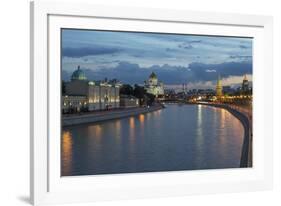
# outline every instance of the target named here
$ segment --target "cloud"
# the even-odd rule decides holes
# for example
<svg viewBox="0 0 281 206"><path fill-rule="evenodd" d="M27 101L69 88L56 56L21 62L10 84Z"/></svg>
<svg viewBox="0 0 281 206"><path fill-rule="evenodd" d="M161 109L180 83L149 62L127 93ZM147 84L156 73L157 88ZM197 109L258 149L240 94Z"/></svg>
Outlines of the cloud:
<svg viewBox="0 0 281 206"><path fill-rule="evenodd" d="M83 47L77 48L67 47L62 49L62 56L65 57L70 57L77 58L82 57L95 55L112 54L116 53L121 51L121 49L117 48L96 47Z"/></svg>
<svg viewBox="0 0 281 206"><path fill-rule="evenodd" d="M178 45L179 48L186 49L193 49L194 47L193 48L192 44L184 42L184 43Z"/></svg>
<svg viewBox="0 0 281 206"><path fill-rule="evenodd" d="M216 70L212 69L208 69L204 71L208 72L216 72Z"/></svg>
<svg viewBox="0 0 281 206"><path fill-rule="evenodd" d="M216 81L219 73L222 78L227 78L231 76L241 76L245 74L252 74L252 64L248 62L231 62L219 64L213 64L193 63L186 66L174 66L167 64L161 65L155 65L148 67L142 67L138 64L134 64L129 62L122 61L116 64L118 65L108 68L101 68L93 70L90 68L82 68L85 72L88 79L96 80L100 80L106 78L111 79L116 78L120 80L124 83L135 84L142 84L148 77L152 71L156 73L159 79L166 84L174 84L191 83L211 81ZM213 72L205 72L208 70ZM70 77L70 71L69 74Z"/></svg>
<svg viewBox="0 0 281 206"><path fill-rule="evenodd" d="M239 85L240 87L241 83L241 76L230 76L226 78L222 78L222 82L223 86L226 85L231 85L229 84L235 85ZM252 82L252 74L247 74L247 79L250 81L248 82Z"/></svg>
<svg viewBox="0 0 281 206"><path fill-rule="evenodd" d="M201 81L197 82L188 82L187 84L187 88L190 89L208 89L213 88L213 90L216 86L217 81ZM222 78L222 85L225 86L230 86L234 88L241 86L242 81L243 77L241 76L227 76L229 77ZM252 85L252 75L250 74L248 74L247 77L249 81L250 85ZM182 85L173 85L173 88L176 88L181 89L182 87Z"/></svg>
<svg viewBox="0 0 281 206"><path fill-rule="evenodd" d="M245 59L243 60L248 60L252 59L252 56L248 55L230 55L229 58L232 59L241 59L239 60L243 59L241 60Z"/></svg>
<svg viewBox="0 0 281 206"><path fill-rule="evenodd" d="M201 40L193 40L189 41L189 43L201 43L203 41Z"/></svg>
<svg viewBox="0 0 281 206"><path fill-rule="evenodd" d="M166 51L169 52L177 52L179 50L171 48L166 48Z"/></svg>
<svg viewBox="0 0 281 206"><path fill-rule="evenodd" d="M242 49L248 49L249 47L244 45L240 45L238 46Z"/></svg>
<svg viewBox="0 0 281 206"><path fill-rule="evenodd" d="M211 80L215 80L217 79L217 75L220 74L222 78L223 77L227 77L232 75L234 76L238 76L246 74L251 74L252 72L252 63L250 62L225 62L227 63L215 64L194 63L189 64L189 67L192 71L198 80L202 80L206 81ZM216 72L206 72L206 70L214 70L215 68Z"/></svg>

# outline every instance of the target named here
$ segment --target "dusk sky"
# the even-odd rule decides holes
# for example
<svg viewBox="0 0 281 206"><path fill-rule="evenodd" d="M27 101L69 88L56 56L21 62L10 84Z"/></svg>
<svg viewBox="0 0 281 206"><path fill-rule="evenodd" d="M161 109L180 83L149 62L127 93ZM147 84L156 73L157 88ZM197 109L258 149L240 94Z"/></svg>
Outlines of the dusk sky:
<svg viewBox="0 0 281 206"><path fill-rule="evenodd" d="M219 73L223 80L223 85L234 85L242 82L242 76L246 74L250 82L252 78L252 38L218 37L188 35L145 33L121 32L117 32L86 30L78 30L64 29L62 32L62 72L64 80L69 80L71 73L80 65L90 80L96 80L117 78L124 83L135 84L135 83L142 84L153 70L157 75L159 80L163 81L165 85L180 85L185 82L190 89L195 88L213 88Z"/></svg>

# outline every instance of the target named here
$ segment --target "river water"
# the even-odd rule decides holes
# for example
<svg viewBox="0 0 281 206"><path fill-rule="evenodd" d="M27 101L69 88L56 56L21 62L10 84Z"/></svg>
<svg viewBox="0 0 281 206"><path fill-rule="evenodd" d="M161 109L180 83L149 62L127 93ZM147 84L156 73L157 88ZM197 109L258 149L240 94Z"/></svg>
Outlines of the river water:
<svg viewBox="0 0 281 206"><path fill-rule="evenodd" d="M139 172L168 171L229 168L239 168L243 140L244 130L240 121L230 114L227 110L208 106L198 105L176 105L169 105L164 109L149 113L136 116L103 122L96 124L89 124L66 127L63 128L61 140L62 140L61 151L61 176L84 175L107 174Z"/></svg>

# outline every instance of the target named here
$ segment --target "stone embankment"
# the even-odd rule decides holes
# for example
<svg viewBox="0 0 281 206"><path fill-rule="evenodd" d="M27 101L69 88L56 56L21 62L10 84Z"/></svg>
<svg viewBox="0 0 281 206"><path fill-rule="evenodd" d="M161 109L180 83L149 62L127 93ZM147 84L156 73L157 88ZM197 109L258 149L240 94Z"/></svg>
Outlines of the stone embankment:
<svg viewBox="0 0 281 206"><path fill-rule="evenodd" d="M238 109L240 107L232 107L231 105L221 104L207 103L203 102L201 103L197 103L199 104L216 107L220 108L225 109L228 111L238 119L239 119L242 124L244 128L244 139L241 154L240 167L252 167L252 128L251 124L252 120L248 117L248 115Z"/></svg>
<svg viewBox="0 0 281 206"><path fill-rule="evenodd" d="M102 121L111 120L121 118L143 114L150 112L152 112L163 108L163 106L161 105L155 105L157 106L146 107L142 107L126 109L122 109L109 111L103 111L92 113L88 113L72 115L64 115L62 118L62 125L64 126L68 126L80 124L90 123L94 123Z"/></svg>

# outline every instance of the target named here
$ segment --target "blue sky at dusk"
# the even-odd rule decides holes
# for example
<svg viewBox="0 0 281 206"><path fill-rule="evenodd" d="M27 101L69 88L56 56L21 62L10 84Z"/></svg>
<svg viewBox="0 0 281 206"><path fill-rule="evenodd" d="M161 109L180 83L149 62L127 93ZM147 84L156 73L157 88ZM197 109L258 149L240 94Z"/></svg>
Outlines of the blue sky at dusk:
<svg viewBox="0 0 281 206"><path fill-rule="evenodd" d="M208 88L213 87L217 78L218 74L220 74L225 85L233 85L242 81L242 77L245 73L251 81L252 75L252 38L218 37L187 35L167 34L145 33L123 32L97 31L91 30L78 30L64 29L62 32L62 72L64 80L68 80L72 72L80 65L87 75L88 79L96 80L116 78L125 83L136 84L134 83L142 84L147 78L149 74L153 71L157 74L159 79L163 81L165 85L180 85L186 82L190 88Z"/></svg>

